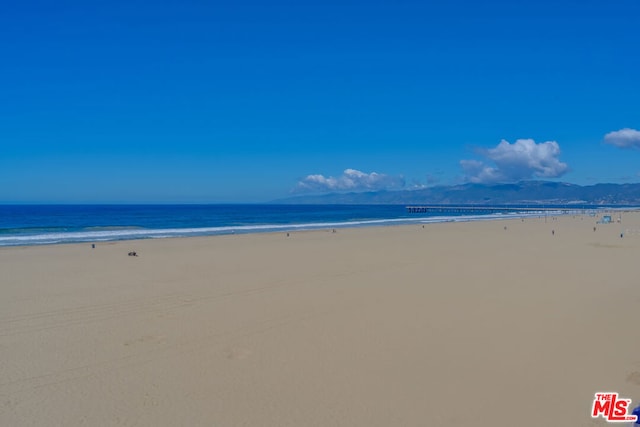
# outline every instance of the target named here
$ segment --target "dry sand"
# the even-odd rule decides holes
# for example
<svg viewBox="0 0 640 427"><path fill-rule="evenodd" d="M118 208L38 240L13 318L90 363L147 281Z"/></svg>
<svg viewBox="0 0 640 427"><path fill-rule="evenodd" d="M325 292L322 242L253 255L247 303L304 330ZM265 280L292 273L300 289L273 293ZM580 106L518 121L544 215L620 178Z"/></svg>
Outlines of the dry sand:
<svg viewBox="0 0 640 427"><path fill-rule="evenodd" d="M640 403L640 277L640 214L625 214L622 224L600 225L594 233L594 218L587 217L437 224L328 231L284 233L102 243L92 250L90 244L0 248L0 426L108 426L115 425L170 426L591 426L607 424L589 417L595 391L616 391ZM140 257L127 257L129 250L136 250Z"/></svg>

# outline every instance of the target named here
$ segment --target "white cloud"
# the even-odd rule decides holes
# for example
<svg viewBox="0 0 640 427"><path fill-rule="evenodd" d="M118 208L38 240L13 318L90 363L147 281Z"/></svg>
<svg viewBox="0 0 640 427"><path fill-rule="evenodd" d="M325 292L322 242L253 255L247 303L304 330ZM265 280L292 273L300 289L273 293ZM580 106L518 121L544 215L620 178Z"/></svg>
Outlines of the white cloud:
<svg viewBox="0 0 640 427"><path fill-rule="evenodd" d="M624 128L617 131L613 131L606 134L604 138L604 143L620 148L633 148L640 149L640 131L634 129L628 128Z"/></svg>
<svg viewBox="0 0 640 427"><path fill-rule="evenodd" d="M485 165L483 162L475 160L461 160L460 164L465 174L467 180L474 183L484 183L497 182L501 180L500 175L496 169Z"/></svg>
<svg viewBox="0 0 640 427"><path fill-rule="evenodd" d="M560 148L557 142L553 141L538 143L531 139L518 139L513 145L503 139L495 148L480 151L479 153L496 166L489 166L485 162L476 160L461 160L460 164L468 181L478 183L512 182L527 179L534 177L541 178L553 178L561 176L568 171L568 165L559 160Z"/></svg>
<svg viewBox="0 0 640 427"><path fill-rule="evenodd" d="M396 189L404 187L405 183L404 179L400 177L391 176L374 172L370 173L366 173L353 169L346 169L340 177L326 177L319 174L309 175L298 182L292 192L325 192L348 191L367 191L389 189Z"/></svg>

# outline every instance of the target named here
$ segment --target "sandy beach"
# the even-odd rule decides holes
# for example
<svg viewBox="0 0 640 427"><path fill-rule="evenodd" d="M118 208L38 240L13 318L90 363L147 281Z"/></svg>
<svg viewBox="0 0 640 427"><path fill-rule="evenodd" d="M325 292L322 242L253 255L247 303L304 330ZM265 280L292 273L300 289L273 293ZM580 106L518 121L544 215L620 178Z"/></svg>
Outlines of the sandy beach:
<svg viewBox="0 0 640 427"><path fill-rule="evenodd" d="M640 278L640 213L623 213L622 223L595 225L595 218L587 216L401 226L283 233L152 240L86 244L0 248L0 422L2 426L499 426L596 426L608 423L589 417L595 391L616 391L640 404ZM133 249L139 256L126 256Z"/></svg>

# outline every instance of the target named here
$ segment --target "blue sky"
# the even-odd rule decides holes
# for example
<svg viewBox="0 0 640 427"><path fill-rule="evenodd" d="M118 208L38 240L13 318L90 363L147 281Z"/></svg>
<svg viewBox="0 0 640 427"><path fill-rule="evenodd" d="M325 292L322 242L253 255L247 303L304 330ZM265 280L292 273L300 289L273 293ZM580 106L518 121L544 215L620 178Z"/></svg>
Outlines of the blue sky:
<svg viewBox="0 0 640 427"><path fill-rule="evenodd" d="M415 187L466 182L498 182L523 179L552 179L582 184L640 181L640 9L639 0L590 1L377 1L268 2L161 1L19 2L3 5L0 23L0 202L261 202L307 192Z"/></svg>

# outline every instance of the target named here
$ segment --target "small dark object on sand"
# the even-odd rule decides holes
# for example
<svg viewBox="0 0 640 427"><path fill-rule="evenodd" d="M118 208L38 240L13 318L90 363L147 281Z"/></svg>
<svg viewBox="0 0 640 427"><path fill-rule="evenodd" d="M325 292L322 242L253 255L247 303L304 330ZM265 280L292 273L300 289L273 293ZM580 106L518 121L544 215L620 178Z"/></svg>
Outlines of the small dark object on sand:
<svg viewBox="0 0 640 427"><path fill-rule="evenodd" d="M95 249L95 244L90 245L92 246L92 249Z"/></svg>
<svg viewBox="0 0 640 427"><path fill-rule="evenodd" d="M132 251L128 253L128 256L138 256L137 253L138 252Z"/></svg>
<svg viewBox="0 0 640 427"><path fill-rule="evenodd" d="M552 230L552 235L555 235L555 230Z"/></svg>

